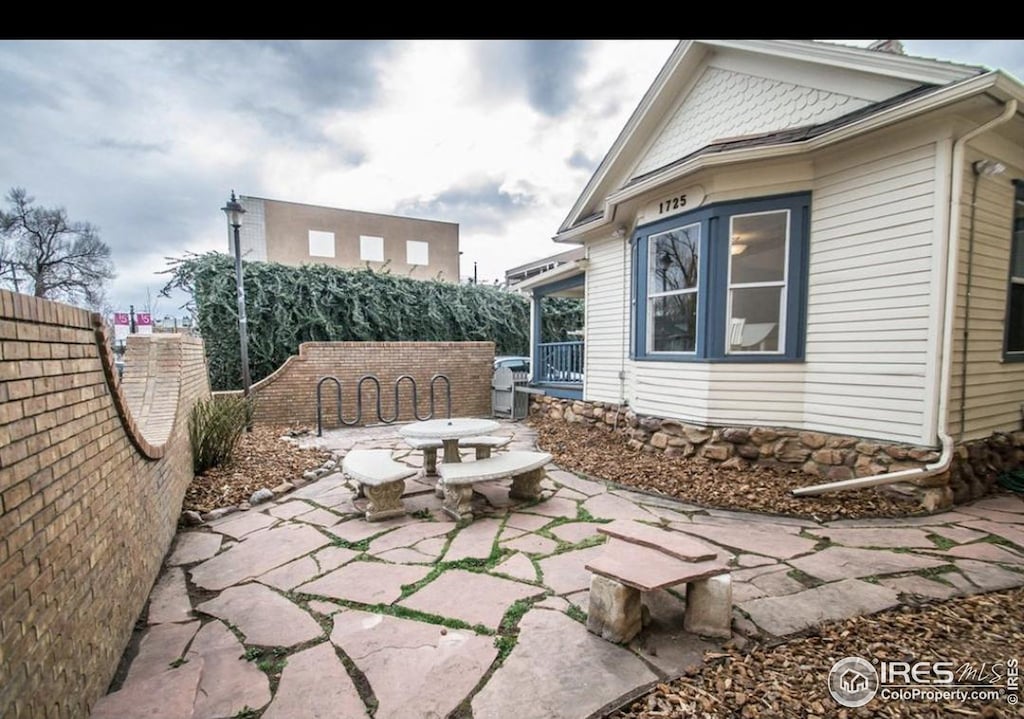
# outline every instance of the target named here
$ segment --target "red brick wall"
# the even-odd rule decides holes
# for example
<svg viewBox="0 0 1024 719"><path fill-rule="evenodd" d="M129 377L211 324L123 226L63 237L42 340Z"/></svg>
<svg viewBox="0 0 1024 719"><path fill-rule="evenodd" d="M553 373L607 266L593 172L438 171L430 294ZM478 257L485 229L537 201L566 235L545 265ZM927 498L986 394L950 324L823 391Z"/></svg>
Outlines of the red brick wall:
<svg viewBox="0 0 1024 719"><path fill-rule="evenodd" d="M0 717L6 718L84 717L110 682L174 534L184 492L192 476L186 417L195 399L210 393L201 341L177 334L129 340L124 393L119 385L99 318L84 310L0 290Z"/></svg>
<svg viewBox="0 0 1024 719"><path fill-rule="evenodd" d="M276 371L253 386L252 391L256 399L256 422L316 426L316 384L322 377L332 375L342 381L345 420L352 420L356 413L355 390L359 377L368 374L376 375L382 384L382 413L389 418L394 414L394 381L406 373L416 379L419 414L423 417L429 410L429 386L432 375L445 374L451 381L452 416L485 416L491 413L490 383L493 372L494 342L308 342L300 345L298 356L292 356ZM337 427L336 393L334 383L325 383L323 387L324 427ZM376 423L376 401L372 383L364 383L363 420L367 423ZM401 420L413 420L410 383L403 381L399 397ZM435 383L436 395L436 417L445 416L444 382Z"/></svg>

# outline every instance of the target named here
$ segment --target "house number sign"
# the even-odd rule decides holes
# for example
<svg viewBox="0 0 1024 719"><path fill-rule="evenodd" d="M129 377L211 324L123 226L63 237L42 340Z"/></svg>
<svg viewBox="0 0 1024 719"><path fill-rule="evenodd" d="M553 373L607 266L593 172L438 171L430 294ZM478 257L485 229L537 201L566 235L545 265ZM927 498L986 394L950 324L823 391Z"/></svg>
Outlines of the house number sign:
<svg viewBox="0 0 1024 719"><path fill-rule="evenodd" d="M700 207L706 198L702 186L695 185L669 195L658 198L649 204L645 216L654 219L658 219L686 212Z"/></svg>

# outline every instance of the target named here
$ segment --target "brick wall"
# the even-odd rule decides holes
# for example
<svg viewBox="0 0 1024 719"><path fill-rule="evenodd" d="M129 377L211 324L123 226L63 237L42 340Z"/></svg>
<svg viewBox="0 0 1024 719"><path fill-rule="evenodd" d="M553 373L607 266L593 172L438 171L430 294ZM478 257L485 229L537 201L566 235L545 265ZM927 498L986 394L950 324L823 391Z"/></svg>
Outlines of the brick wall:
<svg viewBox="0 0 1024 719"><path fill-rule="evenodd" d="M252 392L256 399L256 422L316 426L316 384L322 377L332 375L342 381L344 416L350 422L356 415L355 390L359 377L368 374L377 375L382 385L381 403L384 416L390 418L394 413L394 382L401 375L411 375L416 381L419 413L423 417L429 410L429 389L431 377L436 374L445 374L451 381L452 416L485 416L491 413L490 383L493 372L494 342L310 342L299 345L299 356L292 356L276 371L253 386ZM337 427L336 392L333 383L323 385L324 427ZM413 420L411 385L403 381L399 396L399 420ZM366 423L376 423L376 399L372 384L364 383L363 418ZM436 416L445 416L444 382L436 382Z"/></svg>
<svg viewBox="0 0 1024 719"><path fill-rule="evenodd" d="M174 534L184 492L192 475L186 416L195 399L210 393L201 340L178 335L131 338L128 345L123 392L98 317L77 308L0 290L0 716L4 718L84 717L110 682Z"/></svg>

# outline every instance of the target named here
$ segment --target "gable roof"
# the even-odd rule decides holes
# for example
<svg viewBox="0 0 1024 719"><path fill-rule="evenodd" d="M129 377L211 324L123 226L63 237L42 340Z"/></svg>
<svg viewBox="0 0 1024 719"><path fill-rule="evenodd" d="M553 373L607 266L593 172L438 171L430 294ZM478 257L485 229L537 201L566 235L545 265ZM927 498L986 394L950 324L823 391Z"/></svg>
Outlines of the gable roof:
<svg viewBox="0 0 1024 719"><path fill-rule="evenodd" d="M612 193L702 154L758 145L769 145L804 140L910 101L936 88L958 83L986 72L985 68L813 41L723 40L686 40L679 43L596 170L559 229L560 234L602 218L603 210L595 205ZM639 158L659 126L668 117L669 126L676 118L669 117L681 95L685 96L706 81L707 60L714 52L740 51L778 60L819 66L824 71L867 74L889 84L874 98L853 98L837 93L831 101L824 103L829 112L816 118L814 112L797 113L786 119L816 119L822 122L772 128L765 132L752 132L751 122L738 125L740 137L721 139L705 126L703 135L687 128L685 118L673 129L694 147L682 142ZM750 78L769 86L777 94L782 83L758 78ZM716 90L712 88L703 93L716 102ZM827 91L812 90L815 100L820 100ZM631 167L637 171L631 176L626 176ZM734 89L734 96L743 94Z"/></svg>

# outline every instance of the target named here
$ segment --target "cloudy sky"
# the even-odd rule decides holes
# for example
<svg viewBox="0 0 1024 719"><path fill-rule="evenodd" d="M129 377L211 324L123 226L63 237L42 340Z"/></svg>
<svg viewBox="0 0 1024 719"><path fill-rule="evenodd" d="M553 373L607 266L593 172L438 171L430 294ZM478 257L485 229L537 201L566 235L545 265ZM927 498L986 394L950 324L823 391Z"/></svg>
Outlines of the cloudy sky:
<svg viewBox="0 0 1024 719"><path fill-rule="evenodd" d="M71 218L93 222L112 249L118 277L109 293L115 307L140 306L164 284L165 257L228 247L223 216L219 210L230 192L323 205L459 222L465 276L477 261L481 281L503 277L504 269L560 250L549 239L673 48L676 41L348 41L338 42L0 41L0 137L0 192L21 185L43 205L65 205ZM1001 68L1024 78L1024 41L905 41L909 53ZM157 314L174 314L178 299L159 301Z"/></svg>

